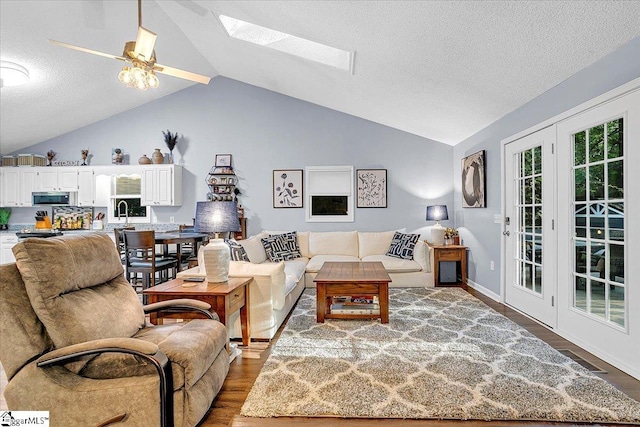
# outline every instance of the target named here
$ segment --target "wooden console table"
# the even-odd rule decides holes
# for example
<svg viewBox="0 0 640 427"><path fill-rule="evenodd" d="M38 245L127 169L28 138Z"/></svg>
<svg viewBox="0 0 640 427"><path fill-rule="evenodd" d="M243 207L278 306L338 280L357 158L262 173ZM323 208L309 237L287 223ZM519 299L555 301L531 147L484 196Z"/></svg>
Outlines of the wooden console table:
<svg viewBox="0 0 640 427"><path fill-rule="evenodd" d="M184 280L180 278L159 284L143 291L143 294L148 295L149 303L153 303L175 299L188 298L206 302L211 305L210 311L217 313L222 323L229 328L229 316L239 310L242 332L242 344L248 347L250 340L250 327L249 304L250 298L249 287L252 277L244 277L240 278L231 278L226 282L212 283L202 282L190 287L183 287ZM198 314L188 313L167 313L159 312L150 314L150 323L157 324L163 317L172 318L197 318Z"/></svg>
<svg viewBox="0 0 640 427"><path fill-rule="evenodd" d="M460 245L432 245L434 252L434 280L435 286L459 286L466 287L467 283L467 247ZM456 262L456 273L457 281L452 283L444 282L445 283L440 282L440 261L451 261Z"/></svg>

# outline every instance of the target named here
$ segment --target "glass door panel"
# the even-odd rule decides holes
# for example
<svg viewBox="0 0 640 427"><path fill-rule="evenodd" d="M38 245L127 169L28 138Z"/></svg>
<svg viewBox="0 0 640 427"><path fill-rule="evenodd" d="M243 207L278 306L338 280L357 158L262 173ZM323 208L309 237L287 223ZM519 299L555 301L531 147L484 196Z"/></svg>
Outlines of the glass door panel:
<svg viewBox="0 0 640 427"><path fill-rule="evenodd" d="M624 326L625 318L625 277L624 204L624 179L623 136L624 122L622 117L573 133L573 175L574 247L574 286L572 308L616 325Z"/></svg>
<svg viewBox="0 0 640 427"><path fill-rule="evenodd" d="M553 129L547 128L508 144L505 148L505 176L506 212L509 220L505 227L506 268L505 302L550 326L555 326L555 310L553 306L553 300L556 289L554 252L555 238L552 227L553 213L553 192L554 176L552 146L554 135Z"/></svg>

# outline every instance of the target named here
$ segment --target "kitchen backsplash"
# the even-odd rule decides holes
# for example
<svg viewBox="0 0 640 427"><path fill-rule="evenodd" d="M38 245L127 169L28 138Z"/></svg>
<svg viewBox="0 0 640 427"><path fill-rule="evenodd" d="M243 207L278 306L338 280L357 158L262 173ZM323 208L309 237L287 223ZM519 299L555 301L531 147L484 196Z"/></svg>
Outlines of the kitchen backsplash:
<svg viewBox="0 0 640 427"><path fill-rule="evenodd" d="M53 213L53 227L60 230L90 230L93 219L93 208L88 207L58 206L52 207Z"/></svg>

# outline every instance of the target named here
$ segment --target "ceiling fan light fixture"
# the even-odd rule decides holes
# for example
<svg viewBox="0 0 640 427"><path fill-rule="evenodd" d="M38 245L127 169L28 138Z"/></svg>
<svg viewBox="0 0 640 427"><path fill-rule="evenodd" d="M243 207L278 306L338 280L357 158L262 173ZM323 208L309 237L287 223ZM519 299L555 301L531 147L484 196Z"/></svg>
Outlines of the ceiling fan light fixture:
<svg viewBox="0 0 640 427"><path fill-rule="evenodd" d="M0 61L0 87L11 86L16 86L21 85L29 81L29 74L28 70L24 67L18 64L12 62L6 61Z"/></svg>
<svg viewBox="0 0 640 427"><path fill-rule="evenodd" d="M131 82L131 78L130 67L126 66L119 72L118 77L119 81L128 86Z"/></svg>
<svg viewBox="0 0 640 427"><path fill-rule="evenodd" d="M149 71L147 75L147 83L150 88L157 88L159 85L159 80L153 71Z"/></svg>
<svg viewBox="0 0 640 427"><path fill-rule="evenodd" d="M155 88L159 87L159 80L152 69L147 71L147 65L144 63L139 61L135 61L132 67L126 66L119 72L118 77L119 81L128 87L132 87L143 91L149 88Z"/></svg>

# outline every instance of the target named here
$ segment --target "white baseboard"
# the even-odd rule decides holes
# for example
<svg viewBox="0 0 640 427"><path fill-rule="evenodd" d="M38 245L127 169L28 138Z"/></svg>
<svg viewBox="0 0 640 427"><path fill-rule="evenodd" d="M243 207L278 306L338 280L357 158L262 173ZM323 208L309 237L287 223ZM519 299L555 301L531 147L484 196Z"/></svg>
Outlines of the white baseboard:
<svg viewBox="0 0 640 427"><path fill-rule="evenodd" d="M636 379L640 380L640 369L636 366L632 366L620 360L614 355L603 350L603 349L595 347L584 341L570 334L560 330L553 330L554 333L571 342L622 371L628 374Z"/></svg>
<svg viewBox="0 0 640 427"><path fill-rule="evenodd" d="M467 278L467 286L475 290L492 299L497 302L502 302L501 299L500 295L499 295L485 287Z"/></svg>

